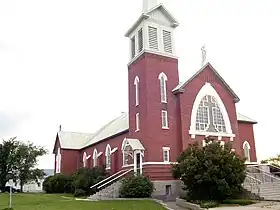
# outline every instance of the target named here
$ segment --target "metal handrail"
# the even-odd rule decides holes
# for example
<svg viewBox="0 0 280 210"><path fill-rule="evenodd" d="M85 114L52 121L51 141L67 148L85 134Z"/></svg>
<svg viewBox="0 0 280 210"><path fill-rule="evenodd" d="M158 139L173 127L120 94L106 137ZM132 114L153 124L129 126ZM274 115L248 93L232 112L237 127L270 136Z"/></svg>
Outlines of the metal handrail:
<svg viewBox="0 0 280 210"><path fill-rule="evenodd" d="M113 179L112 179L109 181L98 187L97 189L99 189L108 184L109 184L114 181L122 177L132 171L134 169L129 169L129 170L118 176Z"/></svg>
<svg viewBox="0 0 280 210"><path fill-rule="evenodd" d="M260 171L261 172L267 176L276 180L280 181L280 178L278 178L263 170L257 167L253 166L250 167L253 168ZM250 166L247 167L249 168Z"/></svg>
<svg viewBox="0 0 280 210"><path fill-rule="evenodd" d="M251 176L247 173L246 172L246 177L247 177L259 183L260 185L262 183L261 180L255 178Z"/></svg>
<svg viewBox="0 0 280 210"><path fill-rule="evenodd" d="M106 178L92 186L89 188L93 188L108 180L117 175L127 170L122 170L120 171L119 171L116 173Z"/></svg>

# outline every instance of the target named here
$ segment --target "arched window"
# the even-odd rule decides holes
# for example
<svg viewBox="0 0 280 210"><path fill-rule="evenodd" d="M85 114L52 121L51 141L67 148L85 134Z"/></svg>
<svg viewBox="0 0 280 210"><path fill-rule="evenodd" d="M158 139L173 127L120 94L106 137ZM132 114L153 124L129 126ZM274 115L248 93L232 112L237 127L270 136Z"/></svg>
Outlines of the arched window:
<svg viewBox="0 0 280 210"><path fill-rule="evenodd" d="M105 157L105 159L106 169L110 169L111 167L111 148L109 144L106 146Z"/></svg>
<svg viewBox="0 0 280 210"><path fill-rule="evenodd" d="M97 165L97 163L98 153L96 149L94 149L93 154L93 167L96 167Z"/></svg>
<svg viewBox="0 0 280 210"><path fill-rule="evenodd" d="M250 145L246 140L243 144L244 155L246 159L247 162L250 162Z"/></svg>
<svg viewBox="0 0 280 210"><path fill-rule="evenodd" d="M192 138L195 138L195 135L206 135L222 137L229 137L231 141L236 136L232 132L231 125L227 111L225 105L216 91L210 83L206 83L200 90L197 95L193 104L191 116L191 123L189 132L192 136Z"/></svg>
<svg viewBox="0 0 280 210"><path fill-rule="evenodd" d="M134 80L135 90L135 101L136 99L135 104L137 107L139 104L139 79L137 75Z"/></svg>
<svg viewBox="0 0 280 210"><path fill-rule="evenodd" d="M83 157L83 167L86 167L87 165L87 156L86 152L84 152Z"/></svg>
<svg viewBox="0 0 280 210"><path fill-rule="evenodd" d="M56 173L60 173L61 171L61 155L60 148L58 148L56 156Z"/></svg>
<svg viewBox="0 0 280 210"><path fill-rule="evenodd" d="M205 95L200 102L197 112L196 117L196 130L200 131L217 132L226 133L226 127L223 115L217 101L214 96L206 95Z"/></svg>
<svg viewBox="0 0 280 210"><path fill-rule="evenodd" d="M167 88L166 87L167 77L163 72L161 73L160 73L158 78L160 81L160 86L161 102L163 103L167 103L167 91L166 93Z"/></svg>

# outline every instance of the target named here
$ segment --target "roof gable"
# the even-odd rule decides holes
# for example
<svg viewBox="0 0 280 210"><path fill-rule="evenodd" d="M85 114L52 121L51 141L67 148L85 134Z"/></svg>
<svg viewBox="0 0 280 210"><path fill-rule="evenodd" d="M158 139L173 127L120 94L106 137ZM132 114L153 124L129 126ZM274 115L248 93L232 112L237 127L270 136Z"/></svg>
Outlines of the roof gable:
<svg viewBox="0 0 280 210"><path fill-rule="evenodd" d="M163 22L169 21L169 23L172 27L176 28L175 27L179 26L179 24L177 20L171 14L166 8L163 4L160 4L153 8L152 8L146 12L141 14L141 15L138 19L126 33L125 36L128 37L129 37L132 32L140 25L143 20L149 19L149 18L158 20L159 17L161 17L161 19L166 20Z"/></svg>
<svg viewBox="0 0 280 210"><path fill-rule="evenodd" d="M229 92L233 97L235 102L239 102L240 100L236 93L234 92L226 82L221 76L213 67L209 62L206 64L198 71L189 79L185 82L181 83L176 87L173 89L173 93L183 92L184 91L184 87L188 84L194 79L203 71L208 67L210 68L217 77L222 83L224 86Z"/></svg>

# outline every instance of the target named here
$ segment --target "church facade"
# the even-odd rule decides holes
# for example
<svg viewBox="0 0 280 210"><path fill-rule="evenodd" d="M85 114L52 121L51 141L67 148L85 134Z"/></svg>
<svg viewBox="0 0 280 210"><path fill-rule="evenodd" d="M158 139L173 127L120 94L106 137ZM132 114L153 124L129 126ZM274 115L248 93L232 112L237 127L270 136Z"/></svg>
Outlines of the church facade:
<svg viewBox="0 0 280 210"><path fill-rule="evenodd" d="M77 133L61 131L57 133L53 152L55 156L55 173L71 174L81 167L92 167L104 165L111 174L130 169L134 171L148 175L155 183L156 193L161 194L169 186L175 190L176 180L172 179L171 167L181 152L187 148L189 144L197 142L203 146L205 137L210 135L223 144L230 141L236 154L247 157L247 162L257 162L253 125L257 122L237 112L236 105L240 99L210 63L205 63L189 80L179 83L178 60L175 50L174 32L179 23L162 4L157 4L155 0L144 0L143 11L139 18L132 26L125 35L129 40L130 58L128 65L128 92L129 112L121 115L93 133Z"/></svg>

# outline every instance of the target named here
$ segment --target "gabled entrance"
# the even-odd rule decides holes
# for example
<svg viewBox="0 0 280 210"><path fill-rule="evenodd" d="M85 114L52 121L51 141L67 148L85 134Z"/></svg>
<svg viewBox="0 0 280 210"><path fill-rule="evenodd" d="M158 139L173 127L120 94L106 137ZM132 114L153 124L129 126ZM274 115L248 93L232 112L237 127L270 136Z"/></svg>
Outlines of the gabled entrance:
<svg viewBox="0 0 280 210"><path fill-rule="evenodd" d="M133 139L125 138L123 141L122 145L123 161L123 166L132 164L134 169L134 173L138 174L142 174L143 170L142 163L143 163L144 151L145 149L142 144L138 139Z"/></svg>

